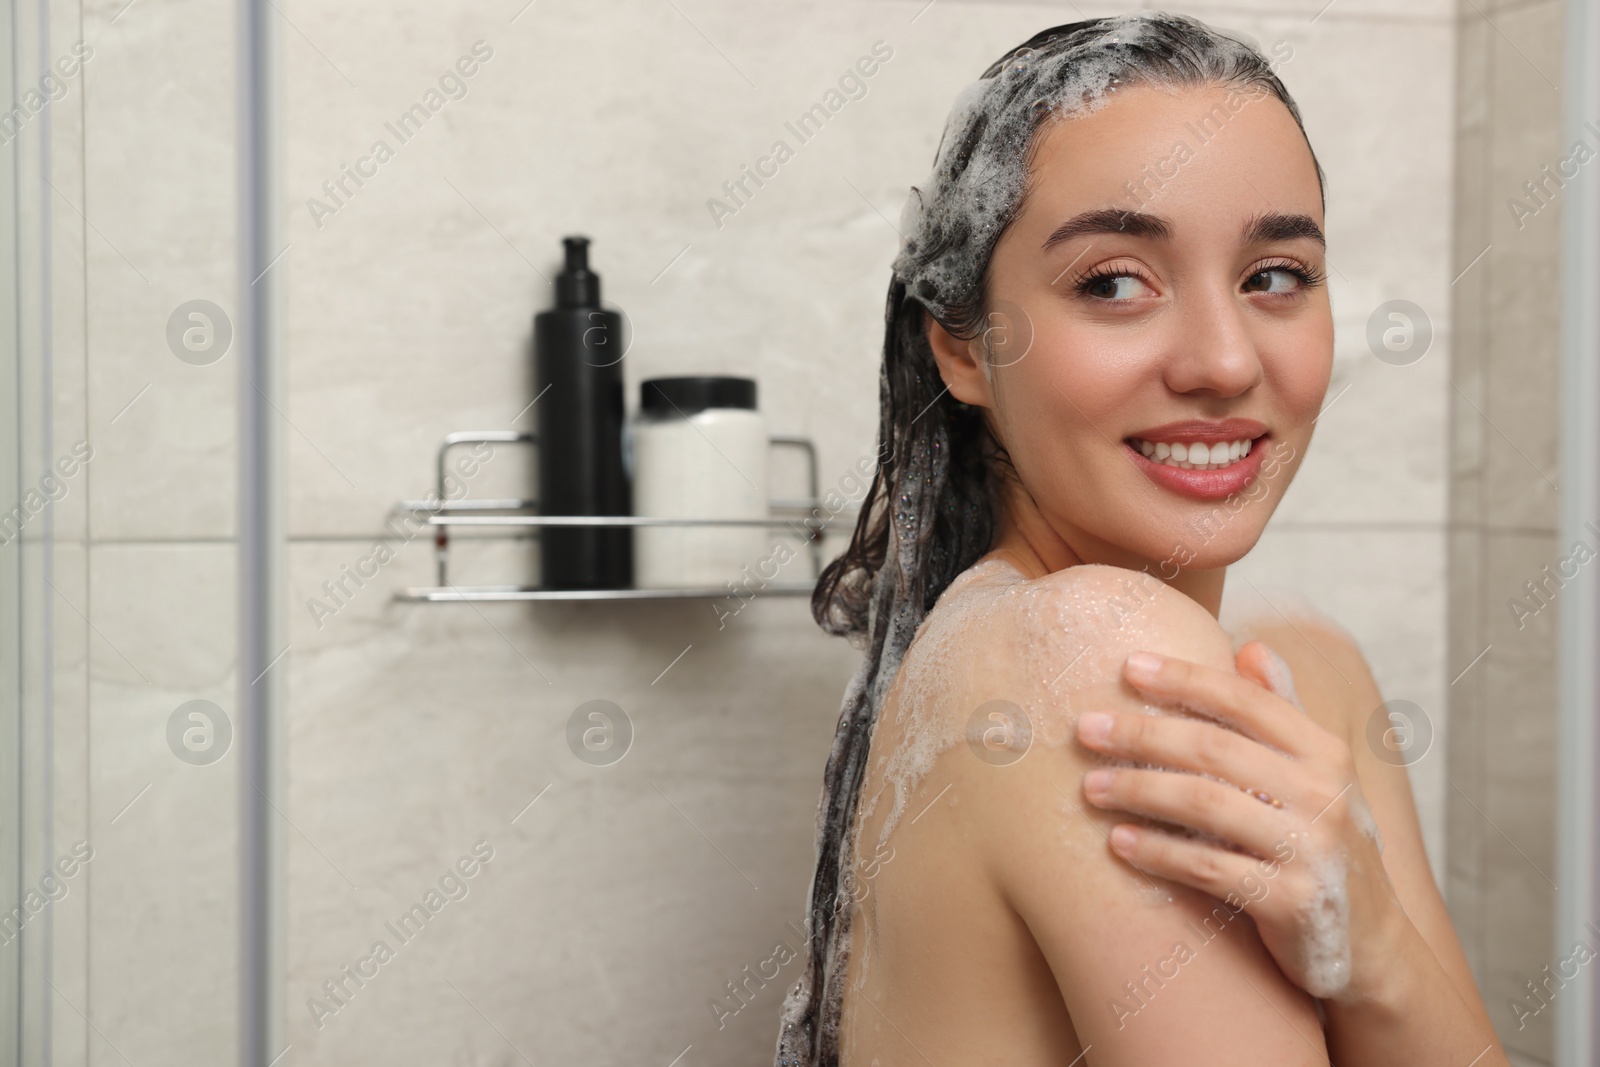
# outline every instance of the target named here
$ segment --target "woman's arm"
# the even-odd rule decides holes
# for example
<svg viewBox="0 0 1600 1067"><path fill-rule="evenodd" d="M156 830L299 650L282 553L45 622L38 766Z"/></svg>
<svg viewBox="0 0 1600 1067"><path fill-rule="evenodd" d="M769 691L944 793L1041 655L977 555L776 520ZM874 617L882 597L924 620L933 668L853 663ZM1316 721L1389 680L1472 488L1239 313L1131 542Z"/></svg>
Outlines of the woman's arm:
<svg viewBox="0 0 1600 1067"><path fill-rule="evenodd" d="M1378 753L1348 729L1353 719L1364 721L1382 702L1354 648L1334 653L1345 660L1342 669L1319 648L1309 649L1327 668L1310 668L1301 653L1295 680L1308 702L1309 718L1285 698L1213 665L1170 660L1137 687L1154 700L1181 702L1204 710L1237 731L1171 720L1137 722L1119 716L1111 739L1089 742L1099 750L1181 771L1205 771L1237 783L1263 783L1290 804L1254 805L1169 770L1121 774L1114 794L1096 802L1209 830L1256 852L1265 833L1294 832L1309 854L1342 857L1340 943L1349 957L1340 981L1325 991L1315 989L1315 974L1297 945L1312 926L1297 895L1253 909L1265 941L1284 970L1325 999L1328 1040L1338 1062L1370 1064L1432 1062L1482 1065L1506 1063L1469 976L1426 863L1409 791L1390 774L1372 772ZM1193 847L1176 845L1163 833L1141 832L1129 857L1137 866L1200 887L1216 874L1197 865ZM1362 827L1368 781L1374 783L1378 827L1386 845L1383 856ZM1265 646L1249 644L1239 651L1240 669L1266 680ZM1218 805L1198 805L1203 790L1223 798ZM1188 796L1188 811L1172 806L1177 796Z"/></svg>
<svg viewBox="0 0 1600 1067"><path fill-rule="evenodd" d="M1082 775L1102 762L1073 742L1072 721L1080 710L1108 707L1139 715L1144 701L1118 677L1123 658L1136 647L1152 647L1224 670L1232 667L1232 645L1212 617L1193 602L1150 578L1151 588L1129 595L1130 571L1085 565L1034 582L1013 622L973 633L975 672L974 709L989 700L1007 700L1027 711L1035 740L1015 763L990 762L978 757L956 761L961 818L1000 894L1027 925L1056 980L1080 1041L1096 1067L1145 1067L1150 1063L1311 1065L1327 1062L1324 1038L1312 998L1285 978L1265 949L1242 903L1277 891L1272 863L1242 877L1232 906L1194 889L1138 873L1112 852L1105 837L1120 819L1083 801Z"/></svg>

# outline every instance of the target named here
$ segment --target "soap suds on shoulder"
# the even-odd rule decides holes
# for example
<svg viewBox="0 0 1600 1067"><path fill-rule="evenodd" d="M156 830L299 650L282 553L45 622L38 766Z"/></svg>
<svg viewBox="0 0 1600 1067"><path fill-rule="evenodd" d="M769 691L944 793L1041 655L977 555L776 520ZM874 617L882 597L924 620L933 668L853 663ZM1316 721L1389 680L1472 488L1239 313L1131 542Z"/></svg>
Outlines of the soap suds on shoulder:
<svg viewBox="0 0 1600 1067"><path fill-rule="evenodd" d="M874 812L884 789L893 790L892 806L879 835L878 846L885 844L898 822L917 783L927 774L940 754L962 740L963 732L952 728L945 711L948 695L962 687L970 661L965 648L978 628L990 623L1026 579L1008 563L998 558L978 562L956 578L944 592L924 620L904 658L895 682L894 721L901 734L899 744L892 752L873 754L873 763L882 767L882 786L859 807L858 819L864 823ZM883 726L884 716L873 724L874 741Z"/></svg>
<svg viewBox="0 0 1600 1067"><path fill-rule="evenodd" d="M988 700L1016 701L1027 720L1025 726L1031 744L1058 748L1075 742L1076 718L1072 693L1115 687L1127 649L1149 644L1158 624L1151 603L1172 593L1153 574L1108 566L1084 565L1031 580L997 557L980 563L957 577L925 619L905 657L896 682L893 721L899 734L894 750L873 752L873 766L881 768L879 789L863 799L858 816L864 822L873 815L884 791L892 792L891 808L879 832L879 846L888 840L920 782L943 752L967 741L969 712ZM1016 679L994 679L982 693L972 685L973 643L998 640L1019 663ZM1188 709L1147 707L1153 714L1186 714Z"/></svg>

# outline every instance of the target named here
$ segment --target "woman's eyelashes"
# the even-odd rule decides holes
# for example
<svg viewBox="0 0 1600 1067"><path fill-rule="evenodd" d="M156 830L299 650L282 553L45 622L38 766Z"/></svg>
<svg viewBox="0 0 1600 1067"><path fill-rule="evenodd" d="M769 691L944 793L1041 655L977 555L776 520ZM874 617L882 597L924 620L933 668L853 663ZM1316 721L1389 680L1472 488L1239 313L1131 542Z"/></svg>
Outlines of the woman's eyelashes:
<svg viewBox="0 0 1600 1067"><path fill-rule="evenodd" d="M1250 273L1242 284L1242 291L1281 298L1294 298L1322 284L1325 278L1324 273L1313 265L1286 260L1260 265ZM1073 280L1072 289L1080 298L1099 303L1131 303L1139 294L1137 288L1152 289L1151 285L1139 271L1126 266L1102 265L1085 271ZM1274 276L1280 279L1293 279L1293 282L1275 281ZM1121 287L1121 282L1138 283ZM1263 281L1267 288L1258 287Z"/></svg>
<svg viewBox="0 0 1600 1067"><path fill-rule="evenodd" d="M1073 288L1077 294L1092 300L1103 300L1111 302L1124 302L1134 294L1127 294L1119 298L1116 292L1116 283L1120 281L1137 281L1140 285L1149 288L1140 274L1127 269L1102 266L1091 269L1078 277L1074 282Z"/></svg>
<svg viewBox="0 0 1600 1067"><path fill-rule="evenodd" d="M1316 266L1289 261L1283 261L1260 266L1246 281L1246 287L1258 279L1275 274L1292 276L1299 283L1291 292L1300 292L1312 289L1323 283L1325 276ZM1249 291L1262 292L1267 290L1246 290ZM1275 294L1282 290L1269 290Z"/></svg>

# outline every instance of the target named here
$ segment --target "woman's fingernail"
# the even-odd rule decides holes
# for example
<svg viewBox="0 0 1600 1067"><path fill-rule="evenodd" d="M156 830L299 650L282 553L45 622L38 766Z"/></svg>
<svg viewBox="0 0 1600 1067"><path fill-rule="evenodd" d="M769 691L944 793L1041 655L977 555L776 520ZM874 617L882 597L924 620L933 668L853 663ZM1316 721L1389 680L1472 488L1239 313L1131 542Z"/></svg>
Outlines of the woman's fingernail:
<svg viewBox="0 0 1600 1067"><path fill-rule="evenodd" d="M1136 835L1133 829L1126 825L1119 825L1111 831L1109 837L1111 845L1119 852L1124 853L1132 851L1136 841Z"/></svg>
<svg viewBox="0 0 1600 1067"><path fill-rule="evenodd" d="M1104 793L1109 789L1115 773L1108 768L1097 768L1087 773L1084 779L1085 789L1091 793Z"/></svg>
<svg viewBox="0 0 1600 1067"><path fill-rule="evenodd" d="M1162 656L1146 651L1137 651L1130 654L1126 659L1126 668L1129 675L1140 680L1151 680L1159 670L1162 664Z"/></svg>
<svg viewBox="0 0 1600 1067"><path fill-rule="evenodd" d="M1109 714L1101 712L1090 712L1081 716L1078 723L1079 735L1083 740L1095 742L1103 742L1109 738L1113 721Z"/></svg>

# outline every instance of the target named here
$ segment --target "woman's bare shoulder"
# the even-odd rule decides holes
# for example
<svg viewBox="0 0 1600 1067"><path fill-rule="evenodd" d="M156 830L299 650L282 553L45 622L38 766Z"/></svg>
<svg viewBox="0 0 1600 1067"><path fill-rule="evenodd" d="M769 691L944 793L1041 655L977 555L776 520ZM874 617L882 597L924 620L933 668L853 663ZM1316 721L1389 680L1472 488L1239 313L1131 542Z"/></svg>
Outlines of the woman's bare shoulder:
<svg viewBox="0 0 1600 1067"><path fill-rule="evenodd" d="M1041 718L1041 727L1060 727L1062 716L1073 704L1133 693L1121 681L1122 662L1133 651L1147 650L1232 670L1233 644L1215 618L1199 604L1147 572L1095 563L1065 568L1028 581L1019 575L981 625L970 627L964 651L973 684L984 698L1011 699Z"/></svg>
<svg viewBox="0 0 1600 1067"><path fill-rule="evenodd" d="M1332 616L1299 593L1275 588L1245 605L1226 602L1221 616L1236 650L1253 640L1266 644L1288 664L1301 705L1322 727L1356 745L1382 701L1373 671L1355 635Z"/></svg>
<svg viewBox="0 0 1600 1067"><path fill-rule="evenodd" d="M946 636L939 645L955 651L964 666L949 673L962 684L947 687L947 700L968 717L966 743L974 746L997 712L1017 724L1017 742L1048 752L1056 770L1032 788L1078 790L1082 773L1096 764L1098 758L1074 741L1077 717L1088 710L1155 711L1121 676L1127 655L1142 649L1224 670L1234 670L1233 644L1216 619L1196 602L1148 573L1106 565L1088 564L1065 568L1031 580L1017 574L981 616L958 626L960 637Z"/></svg>
<svg viewBox="0 0 1600 1067"><path fill-rule="evenodd" d="M1115 818L1083 803L1082 776L1104 761L1075 740L1078 717L1091 710L1134 713L1158 712L1123 677L1124 660L1140 649L1224 670L1234 670L1232 643L1215 618L1196 602L1147 573L1102 565L1079 565L1029 580L1015 573L979 614L957 607L941 621L945 628L921 651L938 665L923 666L914 679L922 723L938 722L944 748L956 749L948 768L959 789L974 799L968 814L996 826L996 833L969 826L988 846L985 860L997 879L1024 894L1047 889L1034 882L1041 870L1030 857L1045 840L1093 858L1050 875L1093 894L1126 895L1147 883L1109 853L1104 843ZM1007 811L1049 812L1053 818L1007 822Z"/></svg>
<svg viewBox="0 0 1600 1067"><path fill-rule="evenodd" d="M1230 670L1233 665L1231 641L1208 611L1148 573L1098 564L1077 565L1030 580L1001 559L989 558L964 571L944 592L923 622L897 673L890 700L900 737L917 737L928 754L998 736L990 725L1002 721L1018 727L1008 743L1044 745L1062 751L1069 761L1081 755L1070 741L1079 709L1113 702L1136 710L1144 706L1120 675L1128 653L1144 649Z"/></svg>
<svg viewBox="0 0 1600 1067"><path fill-rule="evenodd" d="M1330 613L1317 605L1300 592L1282 588L1257 589L1250 598L1225 598L1220 617L1236 648L1252 640L1261 640L1270 644L1276 642L1299 653L1315 656L1325 653L1340 666L1346 663L1365 662L1358 639ZM1283 655L1285 649L1274 646Z"/></svg>
<svg viewBox="0 0 1600 1067"><path fill-rule="evenodd" d="M925 776L935 757L954 749L946 769L998 804L1049 802L1058 788L1078 796L1082 777L1098 760L1075 741L1076 718L1086 710L1152 711L1121 675L1127 655L1143 649L1223 669L1233 669L1232 644L1213 616L1197 603L1147 573L1101 565L1079 565L1029 580L1007 564L980 564L959 576L930 612L899 669L890 700L893 724L876 753L885 781L906 793ZM984 767L1014 763L1031 750L1041 753L1028 759L1053 765L1049 775L1019 774L1002 781L989 776ZM1069 831L1080 835L1102 820L1093 817ZM1106 825L1083 841L1099 843Z"/></svg>

